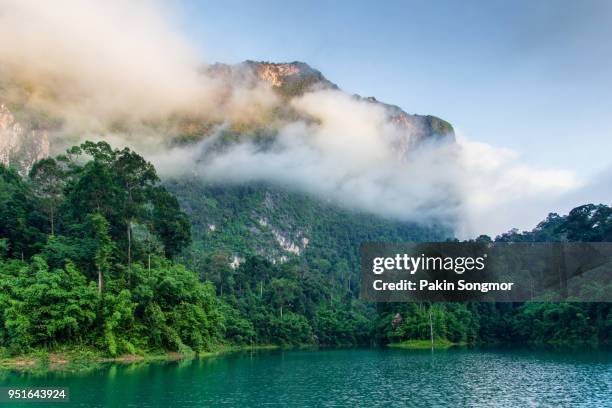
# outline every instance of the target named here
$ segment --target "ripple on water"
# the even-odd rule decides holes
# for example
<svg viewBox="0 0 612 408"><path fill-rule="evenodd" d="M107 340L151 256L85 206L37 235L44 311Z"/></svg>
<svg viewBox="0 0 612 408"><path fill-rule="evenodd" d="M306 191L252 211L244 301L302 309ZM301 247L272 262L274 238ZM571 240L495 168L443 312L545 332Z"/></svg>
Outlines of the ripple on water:
<svg viewBox="0 0 612 408"><path fill-rule="evenodd" d="M119 406L152 407L250 406L399 407L514 407L519 406L582 407L599 407L612 406L612 351L573 352L533 350L468 350L426 351L367 349L346 349L317 351L282 351L240 354L183 362L130 366L111 366L90 373L75 375L48 374L42 377L15 374L7 376L6 386L69 386L71 391L71 405L86 407L108 407Z"/></svg>

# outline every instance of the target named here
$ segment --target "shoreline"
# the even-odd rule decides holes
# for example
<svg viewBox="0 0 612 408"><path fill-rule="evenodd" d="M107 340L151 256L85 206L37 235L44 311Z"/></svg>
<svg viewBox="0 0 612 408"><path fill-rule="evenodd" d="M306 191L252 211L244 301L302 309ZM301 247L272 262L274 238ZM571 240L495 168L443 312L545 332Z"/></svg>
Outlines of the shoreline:
<svg viewBox="0 0 612 408"><path fill-rule="evenodd" d="M123 364L160 362L186 360L200 358L208 358L227 354L248 351L275 350L283 347L275 345L255 345L251 346L224 346L212 351L195 352L190 354L184 354L174 351L161 352L157 353L127 354L111 357L104 356L90 349L79 350L37 351L27 354L10 357L0 357L0 371L17 371L26 372L43 371L47 372L54 371L82 371L96 368L102 365L110 363Z"/></svg>
<svg viewBox="0 0 612 408"><path fill-rule="evenodd" d="M107 364L125 364L165 362L211 358L228 354L252 351L281 350L302 350L306 349L317 350L353 348L362 348L358 346L338 347L332 347L309 345L286 347L278 345L261 345L239 346L222 345L214 350L184 354L175 351L155 352L136 354L126 354L113 357L105 356L92 349L71 349L53 351L37 350L27 354L0 358L0 373L12 371L27 373L72 372L80 372L92 370L102 367ZM443 339L435 339L433 350L445 350L465 348L482 348L486 349L490 347L505 349L549 349L556 350L561 349L612 350L612 346L605 344L596 346L586 343L568 345L550 344L539 343L535 344L519 344L505 343L483 344L468 344L464 342L456 343ZM412 351L419 351L432 350L431 340L408 340L400 342L366 348L376 348Z"/></svg>
<svg viewBox="0 0 612 408"><path fill-rule="evenodd" d="M458 347L467 346L467 343L455 343L445 339L435 339L432 346L431 340L406 340L401 342L395 343L390 343L385 346L391 348L398 349L419 350L423 350L434 349L443 350L448 349L452 347Z"/></svg>

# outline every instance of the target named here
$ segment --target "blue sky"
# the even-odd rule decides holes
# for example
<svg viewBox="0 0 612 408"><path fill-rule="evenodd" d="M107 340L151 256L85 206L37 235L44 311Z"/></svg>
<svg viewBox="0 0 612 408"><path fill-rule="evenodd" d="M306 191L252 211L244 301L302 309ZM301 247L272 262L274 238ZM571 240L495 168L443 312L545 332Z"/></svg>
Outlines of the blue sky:
<svg viewBox="0 0 612 408"><path fill-rule="evenodd" d="M309 63L345 90L399 105L408 112L437 115L449 121L467 137L518 151L523 159L532 165L575 170L579 176L587 177L612 164L612 91L612 1L582 1L355 1L302 2L282 1L189 1L175 2L182 28L198 48L207 62L239 62L246 59L280 62L298 60Z"/></svg>

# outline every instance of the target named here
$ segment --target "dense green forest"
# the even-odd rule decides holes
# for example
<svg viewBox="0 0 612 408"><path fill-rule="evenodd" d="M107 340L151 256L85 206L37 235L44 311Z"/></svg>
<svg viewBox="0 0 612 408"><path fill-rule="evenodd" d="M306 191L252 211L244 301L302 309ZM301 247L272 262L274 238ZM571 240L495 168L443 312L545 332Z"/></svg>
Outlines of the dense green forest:
<svg viewBox="0 0 612 408"><path fill-rule="evenodd" d="M190 224L175 198L162 187L152 165L128 149L114 150L104 143L86 143L68 150L66 155L38 162L32 169L27 180L21 179L14 170L0 167L0 233L2 248L0 267L0 344L11 352L22 353L35 348L53 348L60 345L84 345L104 350L110 355L154 349L188 350L208 348L223 339L223 316L212 286L199 280L194 273L171 261L190 241Z"/></svg>
<svg viewBox="0 0 612 408"><path fill-rule="evenodd" d="M190 180L174 180L162 184L153 166L131 149L113 150L108 144L87 142L53 159L38 161L24 179L15 170L0 166L0 347L3 354L17 354L61 347L90 347L111 356L169 350L184 352L211 350L221 345L368 345L430 338L430 322L436 337L454 342L479 343L513 342L522 343L612 344L612 307L608 303L508 304L471 303L369 304L358 300L357 252L361 241L441 240L450 237L450 232L440 227L425 228L352 213L303 196L257 186L203 187ZM495 238L500 241L612 241L612 209L604 205L584 205L563 216L551 214L531 232L510 231ZM284 249L271 246L282 232L287 239L302 240L298 253L280 259L266 254L280 255ZM237 252L245 257L231 267L230 263Z"/></svg>
<svg viewBox="0 0 612 408"><path fill-rule="evenodd" d="M571 303L567 302L551 303L474 303L464 304L434 304L430 306L433 318L434 332L441 337L454 342L483 343L557 344L568 345L590 344L595 345L612 344L612 308L610 303ZM572 209L568 215L550 214L532 230L520 232L515 229L494 238L498 242L612 242L612 208L605 205L588 204ZM409 339L424 339L428 333L429 313L421 304L379 304L376 337L380 341L399 341ZM406 316L400 324L392 321L398 315ZM483 235L474 240L490 242L491 238Z"/></svg>
<svg viewBox="0 0 612 408"><path fill-rule="evenodd" d="M359 280L356 272L359 268L359 247L362 242L375 241L388 242L443 241L452 236L452 231L440 225L424 226L382 218L368 213L349 210L302 193L290 192L285 189L264 184L232 185L206 184L195 178L184 177L167 181L163 184L177 197L192 223L193 244L181 257L181 261L197 272L214 257L218 260L225 257L228 264L236 254L242 257L257 256L279 261L291 254L287 245L294 244L293 251L299 251L299 257L312 272L318 272L325 276L334 293L342 293L347 289L356 296L359 292ZM278 241L284 240L285 248Z"/></svg>

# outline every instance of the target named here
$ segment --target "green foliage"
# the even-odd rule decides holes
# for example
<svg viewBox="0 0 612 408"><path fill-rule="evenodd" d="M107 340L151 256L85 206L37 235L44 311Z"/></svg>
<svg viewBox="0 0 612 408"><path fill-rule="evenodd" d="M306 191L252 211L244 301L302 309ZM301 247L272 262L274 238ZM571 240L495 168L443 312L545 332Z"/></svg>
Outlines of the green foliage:
<svg viewBox="0 0 612 408"><path fill-rule="evenodd" d="M4 238L2 239L0 239L0 259L4 258L7 254L9 249L9 246L8 239Z"/></svg>
<svg viewBox="0 0 612 408"><path fill-rule="evenodd" d="M176 199L161 186L152 165L129 149L113 150L108 144L87 142L80 146L69 149L66 156L39 161L33 168L28 179L21 179L14 171L0 166L0 289L0 345L17 354L41 348L50 349L66 345L96 347L111 356L157 349L184 351L209 349L223 339L224 320L212 285L201 282L196 274L165 258L177 255L190 241L190 226ZM139 230L133 238L132 229Z"/></svg>
<svg viewBox="0 0 612 408"><path fill-rule="evenodd" d="M154 350L173 350L188 355L194 351L214 349L219 343L340 346L362 344L424 344L433 337L436 344L509 342L571 344L612 344L612 309L610 304L536 304L441 303L369 304L359 301L358 248L365 241L432 241L448 239L451 231L435 226L427 228L342 209L307 196L261 185L220 187L186 179L170 181L162 186L153 166L130 149L114 150L107 143L86 143L68 150L66 155L36 163L27 179L0 165L0 347L14 354L60 347L88 347L102 350L110 356ZM496 237L496 241L609 241L612 237L612 210L607 206L590 204L576 208L565 216L551 214L532 231L519 233L516 229ZM492 239L482 235L475 240L489 243Z"/></svg>
<svg viewBox="0 0 612 408"><path fill-rule="evenodd" d="M104 275L109 273L111 266L111 259L114 248L114 246L109 234L109 226L107 221L101 214L95 213L89 219L91 227L95 249L94 250L94 265L98 273L98 291L101 292L103 287Z"/></svg>
<svg viewBox="0 0 612 408"><path fill-rule="evenodd" d="M217 292L224 303L222 309L225 320L226 338L236 344L267 344L294 345L315 343L329 345L367 344L369 331L367 309L351 310L352 298L350 294L343 299L340 293L334 293L329 290L327 280L322 272L311 268L306 264L295 260L279 265L259 257L249 257L236 269L228 268L228 259L218 256L209 256L202 265L203 279L213 279L218 281ZM219 269L230 277L219 280ZM346 299L350 300L348 305L341 303Z"/></svg>
<svg viewBox="0 0 612 408"><path fill-rule="evenodd" d="M19 258L30 257L36 250L36 244L45 238L41 230L45 217L41 212L36 210L37 204L28 185L20 177L15 170L0 165L0 238L4 240L3 247L9 256Z"/></svg>
<svg viewBox="0 0 612 408"><path fill-rule="evenodd" d="M579 304L563 303L554 304L528 303L520 308L513 323L516 335L524 341L535 343L550 343L557 344L598 343L596 328L591 324L588 309Z"/></svg>
<svg viewBox="0 0 612 408"><path fill-rule="evenodd" d="M63 190L65 186L66 176L62 167L52 158L41 160L34 164L29 174L30 182L34 194L38 199L40 207L46 213L49 218L50 229L51 235L54 235L55 229L55 220L57 215L57 211L63 199Z"/></svg>
<svg viewBox="0 0 612 408"><path fill-rule="evenodd" d="M369 343L370 331L370 321L367 316L355 310L344 310L346 309L335 310L325 307L321 307L316 314L313 323L315 333L319 344L334 346L341 346L361 344L364 345Z"/></svg>
<svg viewBox="0 0 612 408"><path fill-rule="evenodd" d="M271 338L274 339L274 342L282 345L301 345L311 343L313 342L312 331L308 321L303 315L287 312L282 317L272 316L269 321Z"/></svg>
<svg viewBox="0 0 612 408"><path fill-rule="evenodd" d="M382 343L424 339L431 335L429 324L429 311L432 310L433 335L458 343L463 342L497 343L502 342L549 344L611 344L612 306L608 303L475 303L467 305L456 304L434 305L381 305L375 328L375 338ZM549 242L576 241L599 242L612 240L612 209L605 205L587 204L574 209L564 216L552 213L531 231L519 232L516 228L495 238L499 242ZM491 242L488 236L480 236L476 241ZM605 283L601 282L594 290L605 290ZM401 322L394 325L393 320L399 314Z"/></svg>
<svg viewBox="0 0 612 408"><path fill-rule="evenodd" d="M266 258L280 260L283 256L295 257L278 243L278 233L304 250L301 256L311 268L322 272L336 291L341 292L348 288L356 297L358 292L359 246L361 242L374 241L386 242L431 241L445 240L451 235L451 231L441 226L423 227L415 224L386 219L371 214L348 210L304 194L289 192L283 188L257 184L230 186L204 184L199 180L186 177L164 182L167 189L175 194L191 220L194 240L191 250L181 259L193 269L203 271L208 257L225 255L225 259L237 255L245 257L262 255ZM302 244L305 237L309 240L307 245Z"/></svg>
<svg viewBox="0 0 612 408"><path fill-rule="evenodd" d="M195 180L183 179L166 182L167 187L175 193L190 216L194 229L194 244L183 260L205 280L213 282L219 295L240 313L235 321L255 329L253 341L261 343L281 343L272 333L271 318L280 318L280 311L300 314L306 318L313 333L315 342L324 345L383 343L430 338L429 311L431 307L434 337L460 343L531 342L559 342L559 336L537 334L526 336L518 332L517 322L527 311L517 304L378 305L376 310L358 300L358 248L362 241L434 241L446 239L451 233L439 227L423 228L414 225L381 219L371 215L345 210L301 194L290 193L280 188L260 185L232 186L205 185ZM552 214L532 231L521 233L514 230L496 237L496 241L553 241L576 240L604 241L610 239L610 208L605 206L588 205L575 209L566 216ZM256 254L277 260L284 256L296 258L281 248L272 230L297 243L303 237L309 237L309 244L300 255L298 263L288 262L281 267L271 264ZM585 309L589 327L594 328L596 341L602 343L610 341L604 329L609 307L595 316L589 305L577 305ZM248 258L234 271L228 265L237 253ZM593 331L586 331L583 336L570 336L572 342L591 342ZM394 326L392 322L399 312L402 324ZM489 236L479 236L476 241L492 242ZM239 335L235 338L242 343L244 338ZM531 321L535 316L522 317Z"/></svg>
<svg viewBox="0 0 612 408"><path fill-rule="evenodd" d="M0 278L4 284L2 310L4 329L3 344L16 351L27 351L34 346L43 346L48 347L67 342L71 342L84 336L92 329L96 317L97 299L95 284L91 283L70 264L63 269L50 270L43 258L35 256L29 264L19 262L18 266L12 261L0 263Z"/></svg>

